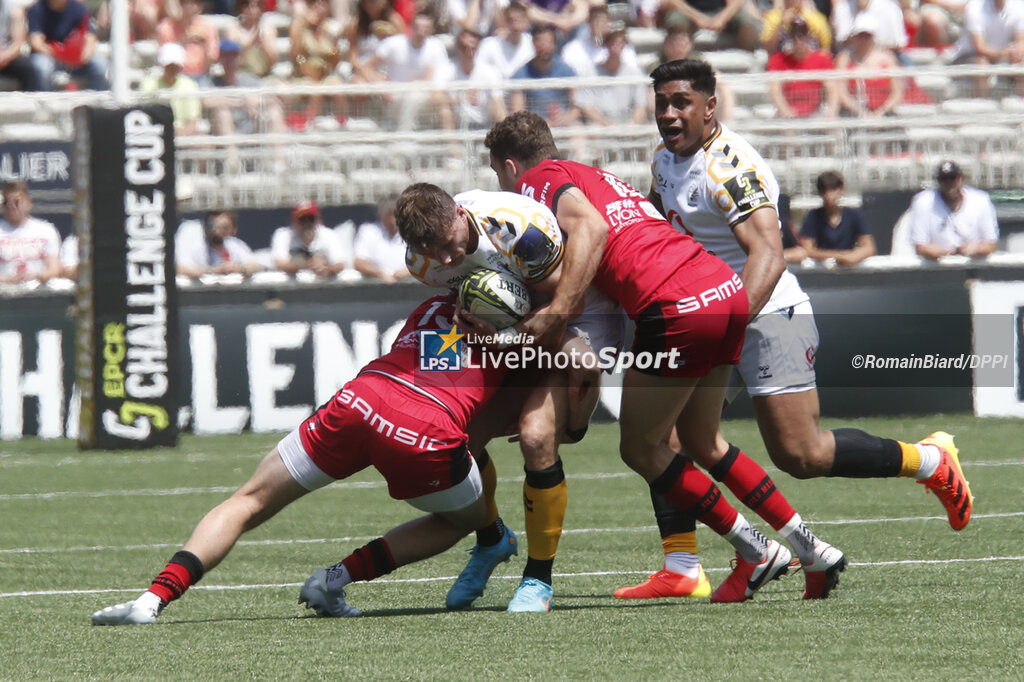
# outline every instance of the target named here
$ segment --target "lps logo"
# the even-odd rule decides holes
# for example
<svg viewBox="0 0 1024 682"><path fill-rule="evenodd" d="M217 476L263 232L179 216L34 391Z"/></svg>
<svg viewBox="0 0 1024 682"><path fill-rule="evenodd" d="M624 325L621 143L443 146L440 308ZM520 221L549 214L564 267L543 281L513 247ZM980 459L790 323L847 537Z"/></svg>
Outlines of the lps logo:
<svg viewBox="0 0 1024 682"><path fill-rule="evenodd" d="M460 341L463 336L454 324L449 332L445 333L440 330L419 330L419 371L432 372L444 371L449 372L461 370L461 345Z"/></svg>

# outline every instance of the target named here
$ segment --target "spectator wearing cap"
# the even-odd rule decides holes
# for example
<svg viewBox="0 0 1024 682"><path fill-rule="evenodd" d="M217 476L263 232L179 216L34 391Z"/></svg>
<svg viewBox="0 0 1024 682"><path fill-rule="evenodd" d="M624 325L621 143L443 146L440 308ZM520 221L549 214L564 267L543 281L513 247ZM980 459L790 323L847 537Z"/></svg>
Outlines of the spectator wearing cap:
<svg viewBox="0 0 1024 682"><path fill-rule="evenodd" d="M800 243L808 257L818 261L834 260L838 266L853 266L876 254L874 238L867 229L862 213L858 209L839 205L845 189L843 177L835 171L825 171L817 179L817 189L823 203L822 207L812 210L806 215L800 231Z"/></svg>
<svg viewBox="0 0 1024 682"><path fill-rule="evenodd" d="M168 98L174 117L175 135L194 135L197 131L197 125L202 113L202 107L199 95L199 87L195 80L185 75L183 71L186 55L185 49L177 43L167 43L159 47L157 54L157 62L162 70L158 75L152 75L144 79L139 86L140 92Z"/></svg>
<svg viewBox="0 0 1024 682"><path fill-rule="evenodd" d="M779 117L788 119L812 116L822 110L823 104L826 116L833 117L837 114L839 99L835 81L805 80L773 80L769 81L769 93ZM785 37L777 50L770 55L766 67L769 72L821 71L834 69L834 63L829 51L816 48L817 39L811 37L809 26L805 22L802 14L795 14L781 32Z"/></svg>
<svg viewBox="0 0 1024 682"><path fill-rule="evenodd" d="M250 275L263 269L255 257L251 248L237 236L237 219L234 213L229 211L211 211L203 223L196 220L183 222L175 234L175 258L177 274L192 278L197 278L207 274L237 274Z"/></svg>
<svg viewBox="0 0 1024 682"><path fill-rule="evenodd" d="M986 65L1002 63L1019 64L1024 63L1024 0L971 0L966 6L964 12L964 29L957 43L953 59L954 63ZM975 78L975 95L984 97L988 92L988 75L984 74ZM1016 77L1018 93L1024 94L1024 78Z"/></svg>
<svg viewBox="0 0 1024 682"><path fill-rule="evenodd" d="M971 257L984 257L996 251L999 234L996 212L990 197L986 191L965 185L962 169L954 161L944 161L939 165L936 177L938 184L936 189L923 190L914 196L910 204L909 227L910 237L918 255L931 260L955 254Z"/></svg>
<svg viewBox="0 0 1024 682"><path fill-rule="evenodd" d="M762 18L760 41L762 47L771 54L780 51L784 53L791 52L794 39L794 30L802 26L812 52L818 51L831 52L832 36L827 17L803 0L783 0L781 7L775 7L767 11Z"/></svg>
<svg viewBox="0 0 1024 682"><path fill-rule="evenodd" d="M106 76L107 63L105 58L96 51L98 42L91 26L91 17L84 3L77 0L39 0L27 9L28 29L28 40L31 50L30 60L35 74L35 85L41 90L53 90L55 86L53 76L58 71L85 78L91 90L105 90L109 88Z"/></svg>
<svg viewBox="0 0 1024 682"><path fill-rule="evenodd" d="M279 271L292 274L302 271L309 271L321 278L330 278L335 276L345 268L345 257L343 245L336 233L322 224L320 210L317 204L310 200L302 200L293 207L291 225L276 228L271 239L271 257L275 268Z"/></svg>
<svg viewBox="0 0 1024 682"><path fill-rule="evenodd" d="M855 116L880 117L891 113L903 99L904 87L902 78L865 77L856 73L862 71L874 71L895 68L899 65L893 53L876 45L875 36L878 31L878 23L871 14L860 14L854 22L849 42L849 47L837 56L835 66L837 71L848 71L852 77L847 81L847 87L837 86L839 104L838 113L848 113Z"/></svg>
<svg viewBox="0 0 1024 682"><path fill-rule="evenodd" d="M177 43L185 49L184 74L197 82L201 82L209 77L210 66L217 61L219 54L219 34L215 24L207 17L202 14L201 0L180 0L181 11L178 17L167 16L157 25L157 39L159 44Z"/></svg>
<svg viewBox="0 0 1024 682"><path fill-rule="evenodd" d="M394 283L410 276L406 264L406 245L398 232L395 216L396 196L389 196L380 202L377 207L378 221L360 224L356 234L353 248L355 269L365 276L378 279L385 283Z"/></svg>

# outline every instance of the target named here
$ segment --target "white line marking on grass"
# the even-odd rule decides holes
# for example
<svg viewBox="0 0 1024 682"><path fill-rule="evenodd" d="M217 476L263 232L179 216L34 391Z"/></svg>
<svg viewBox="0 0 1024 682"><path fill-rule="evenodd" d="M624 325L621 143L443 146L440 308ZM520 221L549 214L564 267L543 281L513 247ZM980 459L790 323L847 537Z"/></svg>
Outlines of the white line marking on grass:
<svg viewBox="0 0 1024 682"><path fill-rule="evenodd" d="M980 563L1007 561L1020 562L1024 561L1024 556L992 556L988 557L941 559L943 560L913 559L893 561L867 562L853 562L849 566L860 567L883 567L897 565L920 565L927 566ZM116 588L81 590L53 590L0 593L0 598L123 593L138 593L147 588L137 587L135 588ZM289 588L301 586L300 581L271 584L215 585L194 585L190 590L229 591ZM553 577L566 578L645 575L648 571L591 571L571 573L555 573ZM438 576L440 577L380 579L374 580L372 584L409 584L453 581L457 576ZM496 575L491 579L510 580L521 580L521 575ZM704 569L711 574L732 570L726 567Z"/></svg>
<svg viewBox="0 0 1024 682"><path fill-rule="evenodd" d="M25 493L0 494L0 501L36 500L121 497L156 496L176 496L196 494L222 494L235 492L241 484L234 486L184 487L165 489L139 489L92 491L60 491ZM322 490L374 489L387 487L385 481L337 481ZM596 480L636 476L631 472L613 473L583 474L571 477L576 480ZM523 478L499 478L498 483L520 483Z"/></svg>
<svg viewBox="0 0 1024 682"><path fill-rule="evenodd" d="M0 555L9 554L37 554L71 552L143 550L177 548L181 547L180 543L155 543L124 545L106 545L59 547L44 547L38 548L28 547L0 549ZM329 538L291 539L244 540L237 541L236 546L270 546L314 544L334 544L370 541L380 535ZM846 525L926 521L947 521L947 516L921 516L916 517L881 518L877 519L846 519L823 521L813 521L811 525ZM629 527L590 528L563 529L563 535L580 534L654 532L657 526L645 525ZM1022 517L1023 512L1014 512L983 514L973 514L972 519L988 519ZM703 533L710 529L700 525L697 529Z"/></svg>
<svg viewBox="0 0 1024 682"><path fill-rule="evenodd" d="M93 491L61 491L0 494L0 501L122 497L155 496L176 496L196 494L219 494L232 493L240 487L240 483L234 486L184 487L165 489L136 489ZM380 479L375 481L337 481L322 490L373 489L386 487L386 483ZM568 480L602 480L634 477L634 472L624 471L622 472L608 472L573 474L566 474ZM1024 460L1006 460L1004 461L981 461L961 463L968 470L971 466L988 467L1015 466L1024 465ZM522 482L522 477L499 477L498 482L504 484ZM778 472L779 470L768 466L769 471Z"/></svg>

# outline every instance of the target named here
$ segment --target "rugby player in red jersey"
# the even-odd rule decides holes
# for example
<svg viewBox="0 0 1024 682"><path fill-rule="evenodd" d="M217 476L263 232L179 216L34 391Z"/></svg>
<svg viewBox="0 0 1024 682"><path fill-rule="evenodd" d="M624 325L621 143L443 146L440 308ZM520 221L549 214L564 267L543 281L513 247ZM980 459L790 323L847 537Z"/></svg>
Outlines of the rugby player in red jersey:
<svg viewBox="0 0 1024 682"><path fill-rule="evenodd" d="M428 514L394 528L357 550L332 568L316 570L300 590L300 599L322 616L358 616L362 612L346 603L344 588L349 582L371 580L405 565L437 555L486 522L487 512L479 469L467 447L467 426L500 387L507 371L501 367L462 366L458 371L419 371L421 332L428 331L442 338L441 356L447 343L458 349L459 336L453 322L456 308L454 295L429 298L411 314L389 353L369 363L329 401L288 435L262 460L252 477L233 495L205 515L181 550L175 554L147 591L132 601L105 608L91 615L94 625L152 624L163 609L223 560L242 534L254 528L303 495L372 466L385 477L390 495Z"/></svg>
<svg viewBox="0 0 1024 682"><path fill-rule="evenodd" d="M558 150L544 120L528 112L516 112L497 124L485 139L502 190L519 192L551 208L567 238L562 271L550 304L537 309L520 325L539 338L562 328L589 282L621 304L636 325L633 355L668 353L674 362L632 366L625 372L620 417L620 453L623 460L677 508L689 512L731 542L738 552L738 565L715 601L738 601L749 598L760 586L786 573L792 556L787 548L759 533L723 499L717 486L685 457L675 453L667 444L671 430L677 429L684 450L700 462L724 458L730 447L718 434L719 418L732 366L738 361L748 315L748 304L742 281L724 262L704 250L695 240L674 230L645 196L612 174L579 163L558 160ZM726 480L730 488L760 514L791 518L797 515L762 468L750 461L738 480ZM708 596L710 587L702 571L691 587L692 596ZM802 522L801 531L813 538Z"/></svg>

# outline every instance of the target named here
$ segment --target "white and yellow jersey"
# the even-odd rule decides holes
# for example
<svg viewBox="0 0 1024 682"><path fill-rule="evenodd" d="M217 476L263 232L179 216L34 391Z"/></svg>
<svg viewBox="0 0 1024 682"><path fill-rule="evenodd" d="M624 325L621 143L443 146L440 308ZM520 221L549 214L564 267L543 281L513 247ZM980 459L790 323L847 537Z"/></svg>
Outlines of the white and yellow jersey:
<svg viewBox="0 0 1024 682"><path fill-rule="evenodd" d="M652 194L659 196L667 220L677 229L691 235L708 250L723 260L737 273L741 273L748 257L733 233L733 227L757 209L768 206L778 211L779 185L768 164L748 142L719 122L716 131L697 153L689 157L678 156L659 144L654 154L652 165ZM785 270L762 312L769 312L793 306L808 299L793 274Z"/></svg>
<svg viewBox="0 0 1024 682"><path fill-rule="evenodd" d="M478 247L457 266L445 266L411 250L406 250L406 263L411 274L429 286L454 288L469 273L479 268L487 268L508 272L527 284L536 284L552 274L561 263L564 253L564 243L555 217L547 207L527 197L515 193L472 190L454 196L455 203L468 211L470 230L475 230L478 236Z"/></svg>
<svg viewBox="0 0 1024 682"><path fill-rule="evenodd" d="M471 190L454 196L454 201L468 212L470 226L479 236L477 248L457 266L447 266L407 249L406 260L410 273L423 283L435 287L454 288L470 273L479 268L488 268L510 273L528 285L539 283L552 274L561 263L564 253L563 235L552 212L544 205L518 193ZM582 314L570 323L568 328L597 351L607 347L620 349L624 340L626 317L620 306L591 285L586 291ZM531 297L534 307L547 301L548 297L533 291Z"/></svg>

